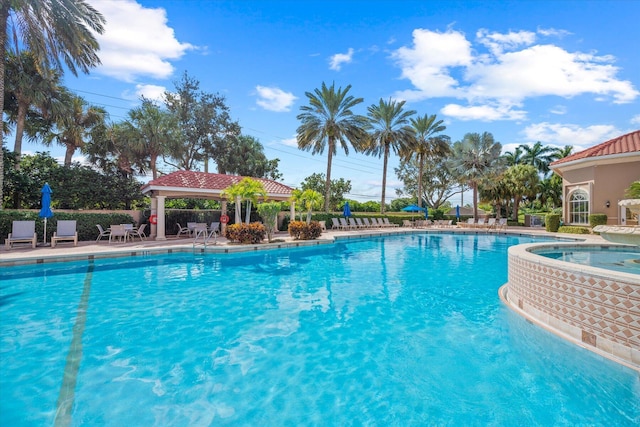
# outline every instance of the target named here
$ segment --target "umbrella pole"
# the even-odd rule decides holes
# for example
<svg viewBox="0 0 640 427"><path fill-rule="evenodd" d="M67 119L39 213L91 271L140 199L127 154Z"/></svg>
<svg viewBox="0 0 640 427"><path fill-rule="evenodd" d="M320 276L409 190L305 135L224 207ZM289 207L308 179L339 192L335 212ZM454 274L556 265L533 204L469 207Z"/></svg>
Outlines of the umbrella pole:
<svg viewBox="0 0 640 427"><path fill-rule="evenodd" d="M44 245L46 246L47 229L47 219L45 216L44 221Z"/></svg>

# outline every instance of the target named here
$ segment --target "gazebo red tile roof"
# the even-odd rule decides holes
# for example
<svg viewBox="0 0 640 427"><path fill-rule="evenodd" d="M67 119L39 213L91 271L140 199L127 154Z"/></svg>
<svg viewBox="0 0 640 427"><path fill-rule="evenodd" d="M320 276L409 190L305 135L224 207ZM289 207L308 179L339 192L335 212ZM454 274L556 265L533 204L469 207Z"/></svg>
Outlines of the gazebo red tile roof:
<svg viewBox="0 0 640 427"><path fill-rule="evenodd" d="M558 160L551 163L550 166L553 167L571 162L606 156L621 155L640 152L640 130L637 130L630 133L620 136L597 145L574 154Z"/></svg>
<svg viewBox="0 0 640 427"><path fill-rule="evenodd" d="M177 171L172 173L162 176L149 182L142 187L142 194L152 193L163 194L163 193L171 195L175 197L191 197L198 195L212 197L220 196L223 191L228 187L239 182L245 177L241 176L189 171ZM293 190L292 188L272 180L261 178L250 178L262 183L269 197L282 200L289 198Z"/></svg>

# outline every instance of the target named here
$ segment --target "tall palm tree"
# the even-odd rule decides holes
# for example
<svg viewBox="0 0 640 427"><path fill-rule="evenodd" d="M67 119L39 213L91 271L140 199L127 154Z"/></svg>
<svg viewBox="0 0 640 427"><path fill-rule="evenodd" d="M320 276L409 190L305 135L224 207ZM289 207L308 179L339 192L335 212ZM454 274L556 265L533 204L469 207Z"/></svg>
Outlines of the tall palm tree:
<svg viewBox="0 0 640 427"><path fill-rule="evenodd" d="M45 137L43 141L46 145L50 144L54 141L66 147L64 164L67 168L71 165L72 157L77 149L83 149L87 140L98 136L104 137L106 130L105 120L106 116L105 110L99 107L89 106L83 98L76 95L71 95L71 99L68 102L68 112L60 117L56 125L56 130L51 132Z"/></svg>
<svg viewBox="0 0 640 427"><path fill-rule="evenodd" d="M534 166L542 175L546 176L549 171L549 165L553 159L553 155L556 151L556 149L550 146L543 146L539 140L533 146L521 145L523 152L521 160L523 164L528 164Z"/></svg>
<svg viewBox="0 0 640 427"><path fill-rule="evenodd" d="M0 5L0 119L3 115L6 49L13 47L15 55L21 46L33 53L39 68L63 70L63 63L72 73L77 74L76 66L85 73L100 63L97 53L99 46L92 32L100 34L104 32L104 17L84 0L1 0ZM0 146L0 209L2 209L3 165L3 152Z"/></svg>
<svg viewBox="0 0 640 427"><path fill-rule="evenodd" d="M574 147L570 145L567 145L562 148L556 148L555 150L551 155L551 160L554 161L567 157L572 154L573 154L573 151Z"/></svg>
<svg viewBox="0 0 640 427"><path fill-rule="evenodd" d="M37 68L33 56L30 52L26 51L18 55L12 53L8 54L7 62L6 89L14 97L17 109L14 120L16 125L14 148L16 155L16 169L19 169L19 162L21 154L23 137L25 132L25 126L27 119L27 114L35 109L40 116L50 116L59 112L63 107L59 99L63 92L59 84L60 73L55 70L44 70L40 72Z"/></svg>
<svg viewBox="0 0 640 427"><path fill-rule="evenodd" d="M132 150L140 154L143 158L148 159L149 167L152 172L153 179L157 179L157 159L168 152L171 141L179 138L180 131L175 116L162 109L151 101L143 98L141 106L133 109L129 113L129 121L125 122L135 136L132 141Z"/></svg>
<svg viewBox="0 0 640 427"><path fill-rule="evenodd" d="M348 94L351 84L344 89L340 88L335 89L335 82L329 87L323 82L320 89L316 88L313 93L305 92L310 104L300 108L301 112L296 118L302 122L297 129L297 141L299 149L312 152L312 154L321 154L327 149L327 169L325 185L324 206L324 211L328 213L330 205L330 191L332 158L336 154L338 142L348 156L350 144L356 152L361 151L367 137L368 122L366 117L355 114L351 109L363 102L363 98L356 98Z"/></svg>
<svg viewBox="0 0 640 427"><path fill-rule="evenodd" d="M435 134L443 131L447 128L443 124L443 120L436 121L436 114L432 115L426 115L415 118L411 118L410 121L415 133L415 139L412 143L407 145L403 157L410 159L415 156L417 159L419 167L417 189L417 205L422 208L422 187L425 161L433 156L444 156L448 154L450 150L448 142L448 137L444 137L435 136Z"/></svg>
<svg viewBox="0 0 640 427"><path fill-rule="evenodd" d="M383 171L381 205L381 213L385 213L385 203L386 181L388 159L391 149L397 154L407 151L407 146L414 144L415 138L414 130L409 124L410 117L416 113L414 110L403 111L405 101L396 102L391 100L387 101L380 99L379 103L371 105L368 109L368 115L372 128L366 150L367 154L375 155L379 157L383 155Z"/></svg>
<svg viewBox="0 0 640 427"><path fill-rule="evenodd" d="M451 161L451 168L458 176L461 182L469 186L473 191L473 196L474 218L478 217L478 185L484 177L495 171L501 165L499 160L502 145L498 142L495 142L492 134L485 131L482 135L478 133L467 133L462 140L455 143L453 147L453 155Z"/></svg>

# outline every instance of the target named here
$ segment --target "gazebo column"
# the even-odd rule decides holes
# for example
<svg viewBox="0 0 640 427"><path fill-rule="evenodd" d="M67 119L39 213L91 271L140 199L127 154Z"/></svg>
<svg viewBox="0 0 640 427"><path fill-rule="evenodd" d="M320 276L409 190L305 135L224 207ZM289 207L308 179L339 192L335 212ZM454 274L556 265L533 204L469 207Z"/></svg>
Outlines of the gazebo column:
<svg viewBox="0 0 640 427"><path fill-rule="evenodd" d="M157 232L155 240L166 240L165 231L165 202L166 196L156 196L157 202Z"/></svg>
<svg viewBox="0 0 640 427"><path fill-rule="evenodd" d="M157 196L153 196L152 198L151 196L151 210L150 215L156 215L157 217ZM155 238L157 234L157 224L150 223L150 229L149 236L150 238L155 239Z"/></svg>
<svg viewBox="0 0 640 427"><path fill-rule="evenodd" d="M226 200L222 200L221 203L221 216L223 215L227 215L227 202ZM221 223L221 235L225 237L227 224L225 223Z"/></svg>

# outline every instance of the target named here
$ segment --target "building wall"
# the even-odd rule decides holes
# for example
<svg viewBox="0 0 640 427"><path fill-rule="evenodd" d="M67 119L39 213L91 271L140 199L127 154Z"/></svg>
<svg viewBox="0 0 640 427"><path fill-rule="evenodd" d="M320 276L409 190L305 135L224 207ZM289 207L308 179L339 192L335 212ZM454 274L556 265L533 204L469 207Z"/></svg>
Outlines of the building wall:
<svg viewBox="0 0 640 427"><path fill-rule="evenodd" d="M569 215L569 205L568 202L571 192L578 188L585 190L589 195L589 214L602 213L608 215L608 224L620 224L618 201L625 198L624 193L631 183L640 179L640 161L629 161L616 163L604 164L590 163L581 168L563 171L563 214L566 223L568 223ZM608 200L610 207L605 207Z"/></svg>

